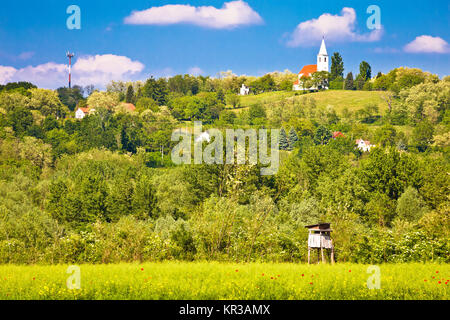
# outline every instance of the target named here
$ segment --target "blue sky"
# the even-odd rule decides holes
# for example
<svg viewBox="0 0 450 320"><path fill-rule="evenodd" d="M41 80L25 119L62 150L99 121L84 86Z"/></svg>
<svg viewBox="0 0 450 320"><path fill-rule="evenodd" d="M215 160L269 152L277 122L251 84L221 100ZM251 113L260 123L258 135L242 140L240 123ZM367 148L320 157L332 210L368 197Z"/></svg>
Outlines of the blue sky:
<svg viewBox="0 0 450 320"><path fill-rule="evenodd" d="M343 1L275 0L219 1L91 0L46 0L48 1L2 2L0 14L0 83L22 80L33 81L43 87L54 88L65 85L67 60L64 53L68 50L75 51L74 82L84 85L91 83L101 87L110 80L146 79L149 75L162 76L189 73L216 76L219 71L231 70L236 74L261 75L276 70L298 72L303 65L315 63L320 44L319 32L325 34L329 55L336 51L343 55L345 72L357 73L359 64L363 59L371 64L373 72L386 72L398 66L416 67L443 76L450 74L449 25L450 2L446 1L379 1L371 0ZM380 6L382 30L376 34L365 25L370 14L365 11L372 4ZM73 3L81 8L81 30L67 30L66 21L69 16L65 11ZM170 4L185 5L176 7L166 7ZM211 12L213 17L205 18Z"/></svg>

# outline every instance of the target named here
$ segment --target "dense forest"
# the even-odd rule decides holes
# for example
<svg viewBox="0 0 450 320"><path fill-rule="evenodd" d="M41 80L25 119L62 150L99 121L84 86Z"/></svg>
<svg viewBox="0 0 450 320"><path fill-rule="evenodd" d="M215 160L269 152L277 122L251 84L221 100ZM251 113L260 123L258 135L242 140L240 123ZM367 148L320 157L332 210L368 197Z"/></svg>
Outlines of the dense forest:
<svg viewBox="0 0 450 320"><path fill-rule="evenodd" d="M262 77L239 77L227 72L216 78L181 75L170 78L150 78L144 82L111 82L103 92L90 86L45 90L26 82L0 85L0 263L58 263L73 262L108 263L124 261L197 260L243 261L305 261L307 253L307 231L305 225L325 221L332 224L337 260L367 263L416 261L450 262L449 163L450 128L450 77L440 78L417 69L399 68L372 78L370 67L363 63L355 80L350 72L344 80L342 69L332 67L329 86L338 94L346 94L347 90L380 91L384 106L355 104L339 110L331 106L319 107L312 92L289 92L296 76L287 72L268 74ZM179 128L191 128L194 120L201 120L205 128L282 128L280 138L281 160L278 173L272 176L260 176L260 165L174 165L170 158L172 130ZM268 92L279 93L279 99L260 100L248 106L242 105L241 97L237 95L242 84L249 86L255 98ZM367 152L361 152L354 143L359 137L377 146ZM96 110L82 119L75 119L75 111L81 107L88 107ZM129 110L124 103L134 103L136 110Z"/></svg>

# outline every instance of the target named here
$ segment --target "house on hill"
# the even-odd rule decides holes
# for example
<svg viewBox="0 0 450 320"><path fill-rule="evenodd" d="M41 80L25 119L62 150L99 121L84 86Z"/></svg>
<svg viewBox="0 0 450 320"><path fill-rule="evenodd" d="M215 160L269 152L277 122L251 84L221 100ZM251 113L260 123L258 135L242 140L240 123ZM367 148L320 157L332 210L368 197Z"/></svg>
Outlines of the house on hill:
<svg viewBox="0 0 450 320"><path fill-rule="evenodd" d="M363 152L370 152L371 148L375 147L375 145L370 144L370 141L361 139L357 139L356 142L357 148Z"/></svg>
<svg viewBox="0 0 450 320"><path fill-rule="evenodd" d="M334 131L332 134L332 138L334 139L339 138L345 138L344 134L342 132L338 131Z"/></svg>
<svg viewBox="0 0 450 320"><path fill-rule="evenodd" d="M83 119L85 116L89 115L89 107L85 107L83 108L78 108L75 113L75 118L78 119Z"/></svg>
<svg viewBox="0 0 450 320"><path fill-rule="evenodd" d="M248 87L244 84L242 84L242 87L240 89L240 94L241 96L248 95L250 91L250 88Z"/></svg>
<svg viewBox="0 0 450 320"><path fill-rule="evenodd" d="M297 79L293 85L293 90L297 91L304 90L302 84L302 80L306 78L310 78L315 72L319 72L324 71L329 72L329 58L326 47L324 39L322 39L320 50L317 56L317 64L313 65L307 65L302 68L298 75ZM317 88L312 87L310 88L305 88L305 90L317 90Z"/></svg>
<svg viewBox="0 0 450 320"><path fill-rule="evenodd" d="M126 103L124 102L119 105L119 108L123 108L124 110L132 112L136 110L136 109L135 105L131 103Z"/></svg>
<svg viewBox="0 0 450 320"><path fill-rule="evenodd" d="M83 108L78 108L75 113L75 118L78 119L82 119L88 115L90 115L94 113L95 112L95 108L88 106ZM132 112L136 110L135 104L122 102L113 110L121 110L127 112Z"/></svg>

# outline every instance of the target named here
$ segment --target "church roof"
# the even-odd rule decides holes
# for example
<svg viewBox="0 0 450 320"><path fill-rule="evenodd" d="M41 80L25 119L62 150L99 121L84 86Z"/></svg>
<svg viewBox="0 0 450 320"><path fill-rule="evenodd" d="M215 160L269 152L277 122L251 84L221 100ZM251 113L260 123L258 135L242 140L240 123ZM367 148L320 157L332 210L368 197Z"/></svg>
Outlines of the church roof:
<svg viewBox="0 0 450 320"><path fill-rule="evenodd" d="M321 46L320 48L319 55L328 55L327 52L325 42L323 38L322 40Z"/></svg>
<svg viewBox="0 0 450 320"><path fill-rule="evenodd" d="M317 65L307 65L303 67L299 73L300 74L302 74L302 77L308 77L312 74L316 72L317 72Z"/></svg>

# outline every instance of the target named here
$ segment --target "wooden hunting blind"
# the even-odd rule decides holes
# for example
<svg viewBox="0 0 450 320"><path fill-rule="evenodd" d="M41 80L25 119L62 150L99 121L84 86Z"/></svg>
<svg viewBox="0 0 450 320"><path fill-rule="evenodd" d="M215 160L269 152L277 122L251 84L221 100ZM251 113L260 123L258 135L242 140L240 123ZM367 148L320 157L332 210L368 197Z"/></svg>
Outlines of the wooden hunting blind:
<svg viewBox="0 0 450 320"><path fill-rule="evenodd" d="M317 263L321 262L320 261L320 256L321 254L321 259L324 264L325 262L324 249L330 250L330 259L331 263L334 263L334 248L331 237L330 235L332 231L330 227L330 223L319 223L319 224L304 226L309 229L308 244L308 265L310 262L310 258L311 248L317 249Z"/></svg>

